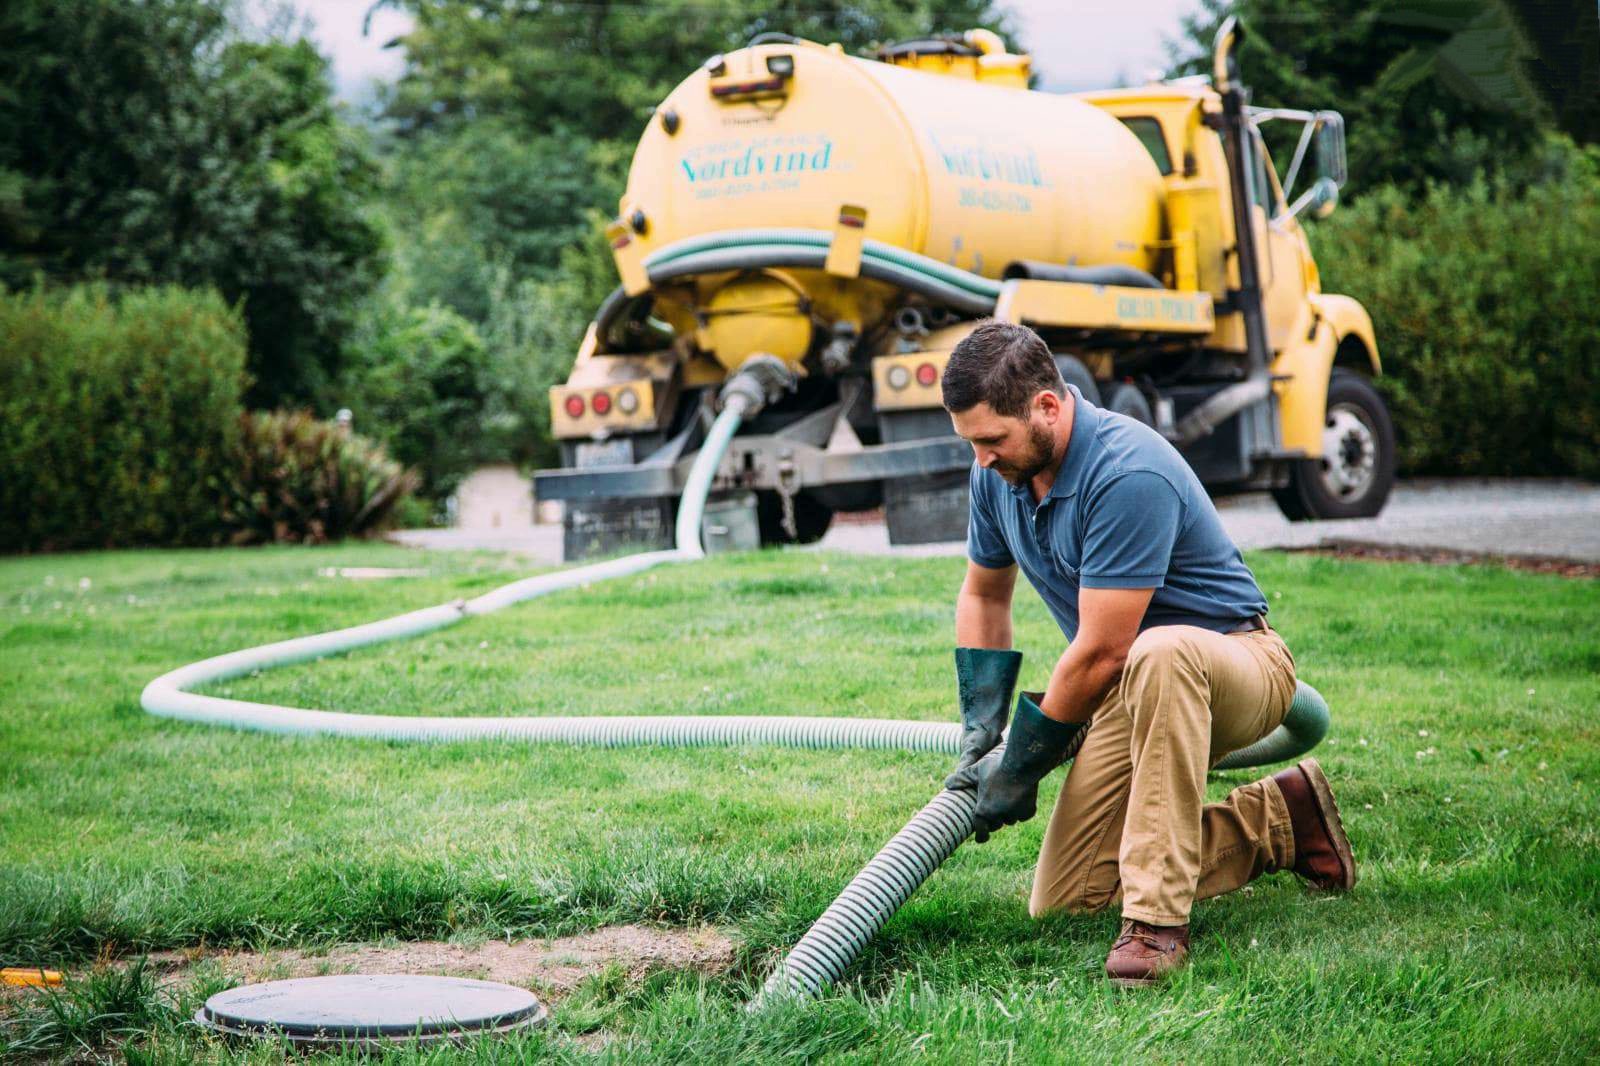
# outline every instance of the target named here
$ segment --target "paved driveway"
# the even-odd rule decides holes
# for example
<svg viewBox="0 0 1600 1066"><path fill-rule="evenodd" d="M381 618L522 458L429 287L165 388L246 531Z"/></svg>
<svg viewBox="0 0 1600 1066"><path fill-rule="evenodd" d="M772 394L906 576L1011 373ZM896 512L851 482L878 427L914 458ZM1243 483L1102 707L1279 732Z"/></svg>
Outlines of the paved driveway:
<svg viewBox="0 0 1600 1066"><path fill-rule="evenodd" d="M1356 544L1405 549L1429 549L1561 559L1600 565L1600 485L1573 481L1537 480L1408 481L1397 486L1384 513L1379 518L1336 522L1289 523L1264 493L1219 500L1219 513L1235 541L1244 549L1311 547ZM415 530L396 533L391 538L415 546L515 551L551 564L561 561L560 526L535 526L516 531ZM961 555L965 548L961 542L893 548L888 544L885 527L879 522L836 522L817 547L863 554Z"/></svg>

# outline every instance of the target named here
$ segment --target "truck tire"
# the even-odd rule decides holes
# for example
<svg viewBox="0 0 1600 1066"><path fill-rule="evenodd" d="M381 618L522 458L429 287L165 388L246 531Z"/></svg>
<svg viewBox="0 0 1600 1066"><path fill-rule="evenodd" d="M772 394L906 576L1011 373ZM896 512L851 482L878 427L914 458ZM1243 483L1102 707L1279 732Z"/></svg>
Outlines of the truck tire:
<svg viewBox="0 0 1600 1066"><path fill-rule="evenodd" d="M1154 426L1154 417L1148 401L1140 389L1128 382L1110 382L1102 391L1103 401L1100 405L1105 409L1127 416L1147 426Z"/></svg>
<svg viewBox="0 0 1600 1066"><path fill-rule="evenodd" d="M1054 358L1064 381L1076 387L1081 395L1092 405L1101 406L1101 393L1092 375L1083 362L1073 356L1057 354Z"/></svg>
<svg viewBox="0 0 1600 1066"><path fill-rule="evenodd" d="M1324 434L1324 455L1320 459L1296 461L1291 467L1288 485L1272 491L1282 513L1292 521L1372 517L1381 512L1395 480L1396 448L1392 421L1380 394L1370 380L1360 374L1336 367L1330 378Z"/></svg>
<svg viewBox="0 0 1600 1066"><path fill-rule="evenodd" d="M793 496L794 520L798 536L792 537L784 530L782 522L782 501L778 492L762 490L757 493L757 512L762 546L796 543L807 544L820 540L830 526L834 513L832 509L824 505L808 492L802 491Z"/></svg>

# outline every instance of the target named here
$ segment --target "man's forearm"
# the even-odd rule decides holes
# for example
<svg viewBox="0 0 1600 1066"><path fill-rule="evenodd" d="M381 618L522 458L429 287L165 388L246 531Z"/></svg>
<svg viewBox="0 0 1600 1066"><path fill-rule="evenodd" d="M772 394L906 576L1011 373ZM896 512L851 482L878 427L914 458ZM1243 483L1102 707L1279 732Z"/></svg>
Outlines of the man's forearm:
<svg viewBox="0 0 1600 1066"><path fill-rule="evenodd" d="M1012 648L1012 623L1010 602L963 593L959 595L956 607L956 640L959 647L1006 649Z"/></svg>
<svg viewBox="0 0 1600 1066"><path fill-rule="evenodd" d="M1074 642L1060 658L1054 668L1046 694L1039 708L1046 716L1061 722L1077 723L1087 721L1106 694L1121 678L1126 656L1115 655L1082 642Z"/></svg>

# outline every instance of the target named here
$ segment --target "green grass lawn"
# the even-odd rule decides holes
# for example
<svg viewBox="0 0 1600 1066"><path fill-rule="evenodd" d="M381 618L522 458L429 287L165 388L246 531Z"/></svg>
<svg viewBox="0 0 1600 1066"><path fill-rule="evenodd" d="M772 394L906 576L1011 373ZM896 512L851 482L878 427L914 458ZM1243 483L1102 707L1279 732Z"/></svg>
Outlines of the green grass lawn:
<svg viewBox="0 0 1600 1066"><path fill-rule="evenodd" d="M190 945L303 946L361 940L554 936L618 922L724 926L738 941L737 963L727 974L661 973L638 983L599 978L556 1005L552 1027L525 1039L432 1053L430 1062L604 1056L626 1061L875 1060L1541 1060L1600 1056L1600 584L1474 567L1434 568L1267 554L1249 557L1305 677L1328 697L1335 725L1318 752L1340 799L1363 875L1351 896L1319 900L1286 874L1195 909L1195 965L1162 991L1113 993L1097 975L1117 922L1113 915L1029 921L1025 895L1045 817L960 850L903 909L828 998L752 1018L739 1009L752 989L846 882L937 788L949 759L900 753L532 747L496 742L427 746L243 734L153 719L138 709L138 691L159 672L222 651L351 624L487 590L526 572L512 559L357 545L338 548L99 554L0 560L0 960L89 972L91 960ZM527 604L424 638L229 683L231 696L350 711L446 714L754 714L953 718L951 631L961 559L871 559L785 551L670 568ZM172 997L109 971L54 999L9 996L0 1007L0 1057L95 1055L170 1062L248 1057L182 1024L215 983L198 980ZM1060 638L1031 591L1018 590L1024 684L1043 685ZM366 583L318 577L319 568L343 565L424 566L428 577ZM1250 774L1216 777L1219 796Z"/></svg>

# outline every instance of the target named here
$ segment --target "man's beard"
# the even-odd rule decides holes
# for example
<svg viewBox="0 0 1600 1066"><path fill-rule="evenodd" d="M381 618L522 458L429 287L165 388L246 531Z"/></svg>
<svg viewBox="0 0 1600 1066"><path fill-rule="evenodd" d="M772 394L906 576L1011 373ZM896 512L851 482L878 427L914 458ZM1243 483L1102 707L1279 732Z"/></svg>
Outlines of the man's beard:
<svg viewBox="0 0 1600 1066"><path fill-rule="evenodd" d="M1021 462L1016 465L997 461L990 467L1011 484L1020 487L1026 486L1035 477L1046 470L1053 463L1054 438L1048 430L1029 422L1028 427L1029 451Z"/></svg>

